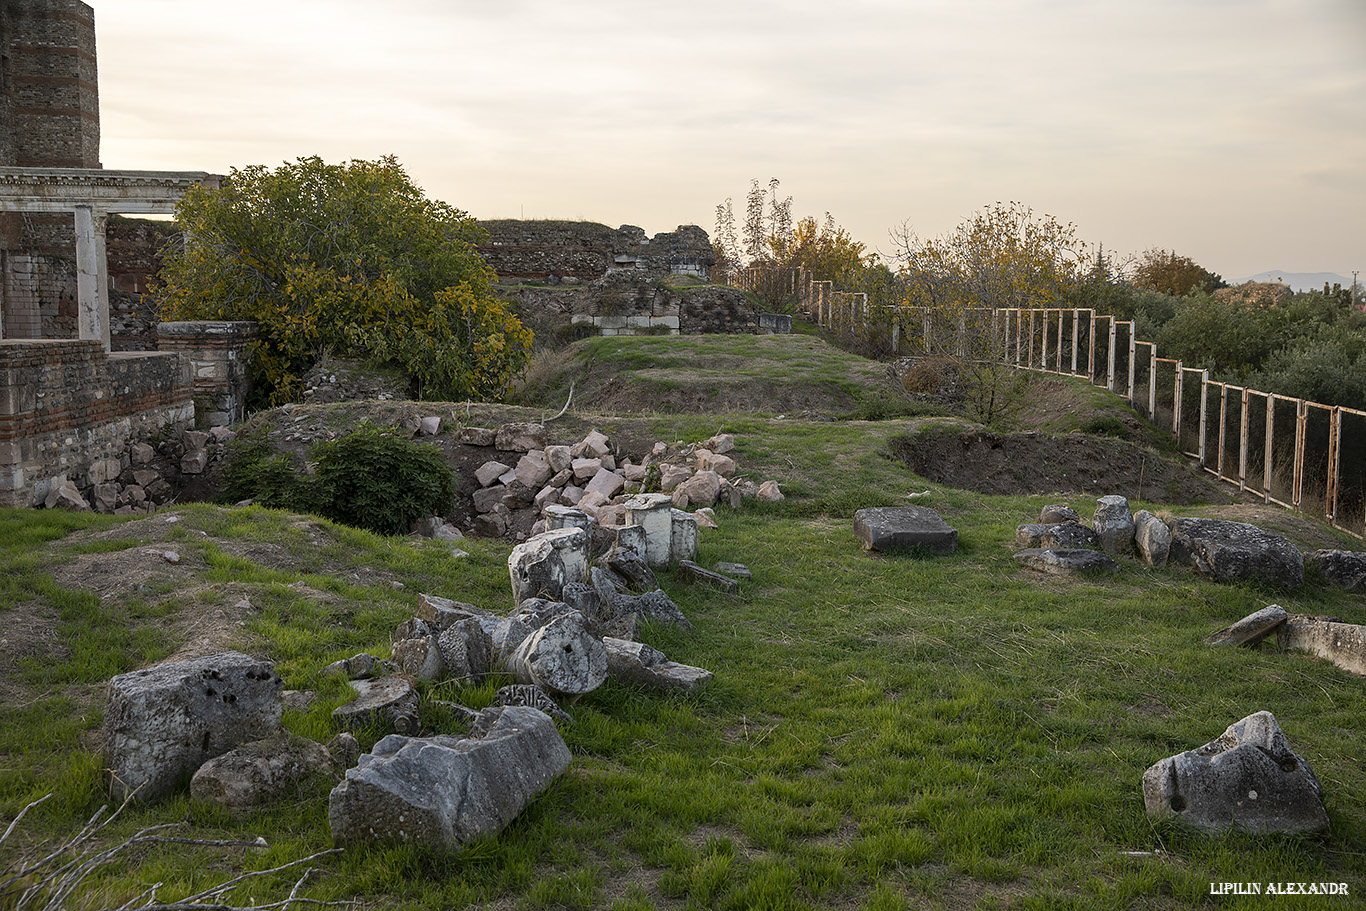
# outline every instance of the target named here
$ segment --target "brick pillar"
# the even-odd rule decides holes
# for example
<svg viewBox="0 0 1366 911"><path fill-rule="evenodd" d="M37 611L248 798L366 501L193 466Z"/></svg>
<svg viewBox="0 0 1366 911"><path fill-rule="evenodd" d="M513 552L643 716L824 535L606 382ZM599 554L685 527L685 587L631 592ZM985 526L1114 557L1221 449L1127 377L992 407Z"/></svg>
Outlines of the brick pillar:
<svg viewBox="0 0 1366 911"><path fill-rule="evenodd" d="M249 321L189 321L157 324L157 350L178 352L189 361L193 378L196 427L228 426L240 422L245 417L245 400L250 387L247 367L252 345L259 337L256 323Z"/></svg>

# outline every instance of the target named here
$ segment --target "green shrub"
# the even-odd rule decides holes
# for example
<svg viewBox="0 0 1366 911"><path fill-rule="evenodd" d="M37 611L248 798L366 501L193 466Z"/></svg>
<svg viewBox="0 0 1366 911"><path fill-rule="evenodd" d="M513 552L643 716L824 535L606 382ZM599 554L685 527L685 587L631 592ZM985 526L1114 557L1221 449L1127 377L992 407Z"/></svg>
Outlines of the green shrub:
<svg viewBox="0 0 1366 911"><path fill-rule="evenodd" d="M339 439L316 443L309 453L316 463L316 475L322 514L336 521L386 534L405 534L412 519L435 514L444 515L450 511L455 493L454 476L436 446L405 440L393 429L363 423L358 430Z"/></svg>
<svg viewBox="0 0 1366 911"><path fill-rule="evenodd" d="M455 478L436 446L406 440L395 430L363 422L357 430L335 440L316 443L308 453L316 468L311 476L304 473L295 458L277 451L263 438L235 441L223 473L224 482L219 499L225 503L249 499L262 506L315 513L338 522L384 534L405 534L412 519L449 512L455 493Z"/></svg>

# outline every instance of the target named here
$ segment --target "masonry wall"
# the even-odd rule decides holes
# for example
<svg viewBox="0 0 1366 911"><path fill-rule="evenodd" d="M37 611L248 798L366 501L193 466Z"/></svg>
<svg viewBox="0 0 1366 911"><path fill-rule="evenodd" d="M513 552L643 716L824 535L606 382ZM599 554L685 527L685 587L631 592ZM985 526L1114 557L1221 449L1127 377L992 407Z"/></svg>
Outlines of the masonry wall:
<svg viewBox="0 0 1366 911"><path fill-rule="evenodd" d="M106 480L91 471L99 465L121 459L130 440L147 438L169 425L180 430L194 421L193 390L188 361L174 354L106 354L100 342L93 340L0 341L0 507L40 505L50 492L67 480L84 489Z"/></svg>
<svg viewBox="0 0 1366 911"><path fill-rule="evenodd" d="M248 365L252 348L259 337L257 323L246 321L188 321L157 324L157 344L160 351L178 354L186 363L193 379L194 420L197 427L230 426L244 419L246 398L251 386Z"/></svg>
<svg viewBox="0 0 1366 911"><path fill-rule="evenodd" d="M0 163L27 167L100 168L99 153L100 131L94 13L90 6L77 0L0 0L0 70L1 109L6 115L0 123Z"/></svg>
<svg viewBox="0 0 1366 911"><path fill-rule="evenodd" d="M651 238L639 227L625 225L615 230L599 223L559 221L493 220L479 222L489 237L478 249L502 282L534 281L555 283L592 281L619 269L654 277L676 274L694 274L705 279L714 260L707 232L696 226L680 226L673 232L660 233Z"/></svg>

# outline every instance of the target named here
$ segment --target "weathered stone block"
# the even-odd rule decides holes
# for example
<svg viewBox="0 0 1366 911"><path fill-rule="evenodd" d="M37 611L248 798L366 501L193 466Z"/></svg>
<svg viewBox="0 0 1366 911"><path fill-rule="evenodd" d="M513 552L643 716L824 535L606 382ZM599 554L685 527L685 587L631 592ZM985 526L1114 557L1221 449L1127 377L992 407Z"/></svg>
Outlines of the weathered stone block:
<svg viewBox="0 0 1366 911"><path fill-rule="evenodd" d="M649 646L637 642L604 636L603 643L606 652L610 676L621 681L650 687L695 692L707 685L714 678L712 672L668 660L664 654Z"/></svg>
<svg viewBox="0 0 1366 911"><path fill-rule="evenodd" d="M190 781L190 792L194 798L219 804L235 815L277 802L314 775L331 771L337 764L328 749L319 743L283 731L269 738L244 744L207 762L197 770Z"/></svg>
<svg viewBox="0 0 1366 911"><path fill-rule="evenodd" d="M1120 565L1108 556L1098 551L1082 549L1038 548L1029 548L1017 552L1013 557L1016 561L1032 569L1056 575L1085 575L1114 573L1119 571Z"/></svg>
<svg viewBox="0 0 1366 911"><path fill-rule="evenodd" d="M579 528L565 528L546 532L516 546L507 559L515 605L531 597L545 597L557 600L565 583L583 581L587 574L589 539L586 532Z"/></svg>
<svg viewBox="0 0 1366 911"><path fill-rule="evenodd" d="M1256 833L1287 832L1318 832L1327 830L1330 824L1322 803L1322 789L1307 761L1293 751L1272 713L1258 712L1230 725L1218 739L1197 749L1162 760L1144 772L1142 784L1145 806L1150 816L1174 816L1197 828L1212 831L1240 829Z"/></svg>
<svg viewBox="0 0 1366 911"><path fill-rule="evenodd" d="M575 610L557 617L528 636L518 647L508 661L508 669L519 683L534 684L548 691L576 695L592 691L602 684L607 674L606 655L601 641L589 631L587 620Z"/></svg>
<svg viewBox="0 0 1366 911"><path fill-rule="evenodd" d="M392 676L369 680L354 680L349 684L358 692L358 698L333 710L332 717L345 730L355 730L367 727L378 727L383 730L407 734L416 733L420 727L419 698L411 684L403 677Z"/></svg>
<svg viewBox="0 0 1366 911"><path fill-rule="evenodd" d="M440 736L428 739L389 736L379 742L329 795L329 822L335 843L342 845L379 841L403 841L455 850L503 828L570 766L571 756L550 717L538 709L512 706L485 709L477 718L470 738Z"/></svg>
<svg viewBox="0 0 1366 911"><path fill-rule="evenodd" d="M866 549L881 552L893 552L915 550L934 555L947 555L955 552L957 545L957 531L949 526L935 511L926 507L877 507L858 510L854 515L853 530Z"/></svg>
<svg viewBox="0 0 1366 911"><path fill-rule="evenodd" d="M1109 495L1100 498L1093 517L1092 526L1099 538L1102 549L1112 556L1126 556L1131 554L1133 550L1135 531L1134 518L1130 510L1127 499L1121 496Z"/></svg>
<svg viewBox="0 0 1366 911"><path fill-rule="evenodd" d="M137 801L152 802L170 794L205 762L243 743L270 737L278 728L282 711L282 682L270 663L236 652L165 664L117 676L110 681L105 717L106 760L113 792L119 799L135 792Z"/></svg>
<svg viewBox="0 0 1366 911"><path fill-rule="evenodd" d="M1178 518L1173 522L1170 560L1193 567L1201 574L1220 582L1256 581L1291 591L1303 583L1304 567L1302 554L1288 540L1249 524L1200 518Z"/></svg>
<svg viewBox="0 0 1366 911"><path fill-rule="evenodd" d="M510 423L498 427L495 439L495 448L501 451L518 451L525 452L544 449L547 443L545 426L537 423Z"/></svg>

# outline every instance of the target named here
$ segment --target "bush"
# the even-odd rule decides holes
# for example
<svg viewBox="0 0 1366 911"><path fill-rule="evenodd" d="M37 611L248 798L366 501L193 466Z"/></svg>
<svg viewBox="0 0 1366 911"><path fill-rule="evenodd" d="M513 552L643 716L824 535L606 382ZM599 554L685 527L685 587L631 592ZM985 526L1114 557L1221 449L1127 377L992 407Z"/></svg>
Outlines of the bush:
<svg viewBox="0 0 1366 911"><path fill-rule="evenodd" d="M315 482L318 486L323 515L336 521L385 534L406 534L410 520L425 516L448 514L453 504L455 485L453 473L435 446L402 439L395 430L362 423L360 429L336 440L315 444L310 453L317 465Z"/></svg>
<svg viewBox="0 0 1366 911"><path fill-rule="evenodd" d="M308 452L316 468L312 475L305 474L295 458L275 451L263 438L235 441L223 473L224 485L219 498L224 503L250 499L259 505L318 514L338 522L384 534L405 534L412 519L448 513L453 505L456 479L436 447L403 439L396 430L363 422L358 430L336 440L316 443Z"/></svg>

